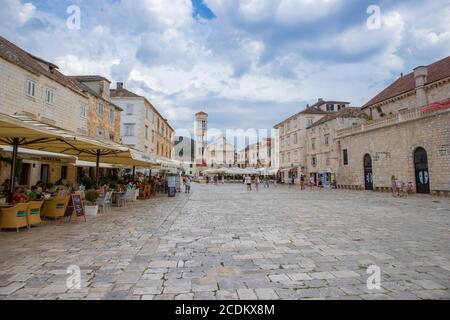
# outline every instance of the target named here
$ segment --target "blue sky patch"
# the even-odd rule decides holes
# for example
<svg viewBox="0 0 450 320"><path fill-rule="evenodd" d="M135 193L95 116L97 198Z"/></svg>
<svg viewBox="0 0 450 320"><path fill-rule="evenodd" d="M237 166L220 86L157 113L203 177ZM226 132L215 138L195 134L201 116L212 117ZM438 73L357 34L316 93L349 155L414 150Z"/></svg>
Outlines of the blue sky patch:
<svg viewBox="0 0 450 320"><path fill-rule="evenodd" d="M205 19L209 19L210 20L215 18L216 17L212 11L204 2L204 0L192 0L192 4L194 9L193 11L193 15L196 19L196 17L201 17Z"/></svg>

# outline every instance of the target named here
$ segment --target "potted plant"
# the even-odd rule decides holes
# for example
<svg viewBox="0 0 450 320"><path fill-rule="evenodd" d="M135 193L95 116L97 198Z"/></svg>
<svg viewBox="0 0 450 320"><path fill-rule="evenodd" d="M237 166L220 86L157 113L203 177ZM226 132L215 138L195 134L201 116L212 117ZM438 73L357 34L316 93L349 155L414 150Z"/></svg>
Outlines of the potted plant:
<svg viewBox="0 0 450 320"><path fill-rule="evenodd" d="M85 193L85 209L86 215L90 216L94 216L97 215L99 207L97 203L98 197L99 199L99 194L96 190L91 190Z"/></svg>

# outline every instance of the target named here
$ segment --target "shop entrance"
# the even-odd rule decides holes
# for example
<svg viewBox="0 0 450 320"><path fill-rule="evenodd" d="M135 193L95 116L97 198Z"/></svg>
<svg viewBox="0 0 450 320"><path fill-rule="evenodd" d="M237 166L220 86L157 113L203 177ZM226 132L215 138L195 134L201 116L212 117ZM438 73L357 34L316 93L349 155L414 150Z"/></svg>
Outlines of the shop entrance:
<svg viewBox="0 0 450 320"><path fill-rule="evenodd" d="M365 190L372 191L373 189L373 177L372 160L371 156L368 154L367 153L364 157L364 172L365 186Z"/></svg>
<svg viewBox="0 0 450 320"><path fill-rule="evenodd" d="M426 194L430 194L430 185L429 174L428 159L426 150L420 147L415 151L414 155L415 167L416 185L416 189L417 193Z"/></svg>

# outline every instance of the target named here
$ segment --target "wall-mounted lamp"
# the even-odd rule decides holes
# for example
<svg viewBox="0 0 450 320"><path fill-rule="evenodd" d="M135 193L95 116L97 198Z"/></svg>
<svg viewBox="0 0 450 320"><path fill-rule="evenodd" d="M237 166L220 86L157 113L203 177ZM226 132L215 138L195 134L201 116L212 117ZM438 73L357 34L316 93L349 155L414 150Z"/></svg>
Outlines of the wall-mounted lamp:
<svg viewBox="0 0 450 320"><path fill-rule="evenodd" d="M447 155L447 149L448 145L442 145L439 150L440 155L443 157Z"/></svg>

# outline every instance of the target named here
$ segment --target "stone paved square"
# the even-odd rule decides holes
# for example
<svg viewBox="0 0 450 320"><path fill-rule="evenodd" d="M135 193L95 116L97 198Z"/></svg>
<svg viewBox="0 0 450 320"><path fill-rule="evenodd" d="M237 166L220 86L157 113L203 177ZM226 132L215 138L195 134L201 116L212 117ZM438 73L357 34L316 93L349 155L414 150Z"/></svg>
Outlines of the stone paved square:
<svg viewBox="0 0 450 320"><path fill-rule="evenodd" d="M220 299L450 299L450 199L416 196L398 199L387 194L338 190L318 192L283 186L248 193L242 184L229 184L216 186L195 184L190 197L179 193L175 199L163 196L140 202L126 209L115 208L109 213L90 218L87 223L71 223L58 226L51 222L20 232L0 232L0 299L194 299L201 300ZM367 267L375 265L381 269L381 289L370 290L366 284L368 278ZM73 265L79 266L81 273L81 289L67 288L67 268Z"/></svg>

